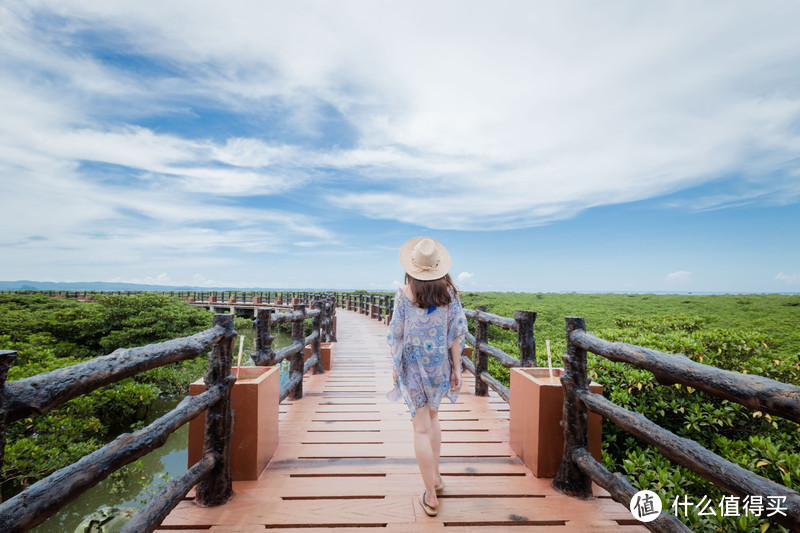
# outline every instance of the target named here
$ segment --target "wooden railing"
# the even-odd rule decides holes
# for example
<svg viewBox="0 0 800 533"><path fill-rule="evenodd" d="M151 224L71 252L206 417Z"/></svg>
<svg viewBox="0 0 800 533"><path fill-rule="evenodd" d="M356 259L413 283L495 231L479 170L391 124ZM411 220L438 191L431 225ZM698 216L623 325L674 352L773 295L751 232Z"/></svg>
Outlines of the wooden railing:
<svg viewBox="0 0 800 533"><path fill-rule="evenodd" d="M257 366L270 366L277 365L288 359L290 363L289 379L281 386L279 400L283 402L284 398L297 399L302 397L303 375L310 369L319 374L324 373L320 354L322 342L336 342L336 337L333 328L333 318L335 314L335 303L330 295L316 295L312 305L313 309L307 311L305 303L294 305L294 310L281 313L269 308L258 308L255 321L256 339L256 350L251 356ZM276 352L272 346L274 338L271 332L272 324L292 322L291 344ZM312 333L305 337L305 320L312 317ZM304 360L304 350L307 345L311 345L311 354L308 360Z"/></svg>
<svg viewBox="0 0 800 533"><path fill-rule="evenodd" d="M394 304L394 297L388 294L372 293L335 292L333 295L337 306L348 310L352 310L378 320L382 320L386 318L390 320Z"/></svg>
<svg viewBox="0 0 800 533"><path fill-rule="evenodd" d="M720 457L694 441L680 437L650 421L639 413L629 411L590 391L587 373L587 350L610 360L628 363L653 373L657 381L664 385L679 383L746 406L753 409L800 423L800 387L782 383L768 378L725 370L695 362L681 354L669 354L629 344L607 342L585 331L585 323L583 317L566 317L567 351L564 357L565 369L561 378L564 394L562 425L564 429L564 456L553 484L556 489L568 495L583 497L591 496L591 481L608 491L616 501L628 506L637 491L620 473L612 474L593 458L587 449L588 435L587 410L598 413L632 435L656 447L661 454L675 463L688 468L736 497L755 496L766 502L768 497L785 498L785 516L777 514L770 518L792 531L800 531L800 494L780 484L773 482ZM662 511L661 515L653 521L643 524L651 530L659 532L691 531L676 518Z"/></svg>
<svg viewBox="0 0 800 533"><path fill-rule="evenodd" d="M160 366L195 358L210 347L209 368L205 376L206 392L197 396L187 397L173 410L141 430L121 435L104 447L53 473L0 505L0 530L4 533L24 532L42 523L68 503L125 465L164 445L169 435L206 410L204 457L182 475L171 481L134 516L123 531L127 533L152 532L195 485L196 501L205 507L224 504L232 494L230 460L233 414L229 397L236 379L231 373L234 332L234 316L230 314L215 314L212 328L191 336L136 348L120 349L110 354L71 366L17 381L6 381L7 371L17 352L0 350L0 471L3 463L6 424L34 414L44 414L67 401L120 380ZM335 340L331 323L335 308L332 296L318 296L312 303L313 309L307 310L305 304L297 304L292 311L277 314L274 309L260 309L256 320L257 350L253 357L258 366L276 365L289 358L291 375L280 391L279 401L302 398L303 374L313 367L318 374L323 372L320 354L320 342ZM292 344L276 352L272 348L271 323L292 322ZM304 336L307 318L312 318L312 334ZM311 356L304 363L304 348L311 345Z"/></svg>
<svg viewBox="0 0 800 533"><path fill-rule="evenodd" d="M513 318L504 317L486 312L486 306L476 306L475 310L465 309L466 316L474 320L476 324L474 335L467 331L466 340L473 348L473 359L462 353L462 364L476 377L475 394L479 396L487 396L490 387L508 402L510 398L510 389L491 375L488 370L489 357L493 357L505 367L536 367L536 347L533 327L537 316L537 312L516 310ZM386 318L390 321L394 304L394 297L383 294L353 293L337 293L333 296L338 306L378 319ZM518 359L489 344L488 329L489 324L516 332L520 354Z"/></svg>
<svg viewBox="0 0 800 533"><path fill-rule="evenodd" d="M125 530L129 532L152 531L189 490L197 485L197 500L207 506L223 504L231 495L230 458L231 420L230 394L235 378L231 375L232 345L235 334L232 315L215 315L213 327L198 334L142 347L117 350L109 355L21 380L5 382L6 372L2 372L0 387L0 419L6 424L32 414L43 414L69 400L138 373L171 363L195 358L210 346L209 369L205 377L206 393L185 399L176 408L141 430L120 436L102 448L55 472L0 505L0 532L23 532L43 522L72 500L120 468L164 444L168 436L190 420L207 410L204 449L208 451L201 461L184 474L168 483L131 521ZM7 369L16 352L3 352L3 368Z"/></svg>
<svg viewBox="0 0 800 533"><path fill-rule="evenodd" d="M486 306L476 306L475 310L464 309L466 316L475 320L476 326L474 335L467 332L466 339L473 347L473 362L462 354L462 361L465 367L476 377L475 386L475 394L479 396L487 396L489 386L508 403L510 399L510 389L495 378L488 371L488 360L490 356L499 361L501 365L507 368L516 367L536 367L536 353L535 338L533 328L537 312L516 310L513 319L486 312ZM519 359L513 357L498 348L490 345L488 339L488 325L494 325L506 330L516 331L520 355Z"/></svg>

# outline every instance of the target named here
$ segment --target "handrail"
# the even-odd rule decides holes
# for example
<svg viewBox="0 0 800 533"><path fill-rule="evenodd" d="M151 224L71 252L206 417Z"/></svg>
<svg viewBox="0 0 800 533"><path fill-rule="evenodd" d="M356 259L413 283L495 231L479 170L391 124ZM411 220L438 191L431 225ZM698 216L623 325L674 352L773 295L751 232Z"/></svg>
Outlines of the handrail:
<svg viewBox="0 0 800 533"><path fill-rule="evenodd" d="M605 341L586 332L584 319L580 317L566 317L567 339L567 352L563 357L566 366L561 378L564 396L563 411L564 457L552 485L561 492L573 496L586 497L591 495L591 481L607 490L617 502L627 506L636 490L621 474L612 474L591 457L587 449L588 436L587 411L597 412L629 433L656 447L662 455L679 465L686 467L735 496L784 497L786 516L776 515L774 520L793 531L800 531L800 493L755 474L715 454L694 441L680 437L652 422L642 415L625 409L589 391L586 363L587 350L613 361L623 361L653 373L661 384L682 383L746 406L798 421L798 403L800 388L765 378L724 370L694 362L681 354L669 354L633 345ZM663 511L657 519L643 524L651 530L659 532L690 531L679 520Z"/></svg>
<svg viewBox="0 0 800 533"><path fill-rule="evenodd" d="M7 402L6 421L11 422L32 414L44 414L67 401L117 381L157 367L184 360L195 358L209 346L217 342L227 334L227 329L222 326L217 326L191 336L140 347L115 350L112 354L98 357L87 361L20 380L7 382L5 386Z"/></svg>
<svg viewBox="0 0 800 533"><path fill-rule="evenodd" d="M321 355L321 343L335 341L335 336L332 331L333 317L335 313L335 301L331 295L315 295L313 303L314 309L307 310L305 304L296 304L292 312L276 313L271 310L259 310L255 321L256 329L256 351L252 356L257 365L271 365L278 364L287 358L290 362L290 375L279 391L279 403L287 398L298 399L302 397L303 375L313 368L316 375L324 373ZM271 347L274 338L271 334L271 323L292 322L292 340L291 344L276 352ZM304 327L306 318L312 318L312 333L304 337ZM304 361L304 348L310 346L310 357Z"/></svg>
<svg viewBox="0 0 800 533"><path fill-rule="evenodd" d="M488 357L492 357L499 361L505 368L536 366L535 338L533 328L538 313L531 311L516 310L513 319L486 312L486 306L476 306L475 310L465 310L465 315L469 318L473 318L476 323L476 331L474 336L467 331L466 339L473 347L475 364L466 365L467 358L462 354L462 361L467 369L476 376L475 395L486 396L490 387L506 401L510 401L510 389L490 374L488 370ZM488 337L488 325L492 325L517 332L518 344L520 351L520 359L513 357L502 350L489 344Z"/></svg>
<svg viewBox="0 0 800 533"><path fill-rule="evenodd" d="M0 365L0 420L15 419L22 413L46 412L63 402L107 384L149 369L198 356L209 344L213 347L205 380L207 389L205 393L182 401L176 408L146 427L133 433L121 435L102 448L51 474L0 505L0 530L7 532L23 532L42 523L75 498L123 466L162 446L171 433L204 411L208 410L205 449L216 450L203 466L193 472L193 484L179 491L174 483L169 485L174 497L173 508L195 483L198 501L207 506L224 503L231 496L230 457L230 441L232 433L230 395L235 378L231 373L232 345L235 334L232 315L215 315L213 327L196 335L141 347L116 351L110 355L16 382L6 382L4 369L15 352L4 352ZM148 525L136 531L152 531L159 525L160 519L145 508L137 514L136 521ZM5 427L3 423L0 443L5 444ZM8 397L20 393L21 397Z"/></svg>
<svg viewBox="0 0 800 533"><path fill-rule="evenodd" d="M630 344L609 342L599 338L583 330L574 330L570 335L572 342L577 346L585 350L600 354L612 361L629 363L652 373L661 384L667 385L680 383L722 398L739 403L754 410L792 420L800 424L800 388L758 375L746 374L725 370L696 362L681 354L670 354Z"/></svg>
<svg viewBox="0 0 800 533"><path fill-rule="evenodd" d="M472 318L503 328L503 329L517 331L518 327L517 323L514 319L497 315L480 310L473 310L465 309L465 314L468 318Z"/></svg>

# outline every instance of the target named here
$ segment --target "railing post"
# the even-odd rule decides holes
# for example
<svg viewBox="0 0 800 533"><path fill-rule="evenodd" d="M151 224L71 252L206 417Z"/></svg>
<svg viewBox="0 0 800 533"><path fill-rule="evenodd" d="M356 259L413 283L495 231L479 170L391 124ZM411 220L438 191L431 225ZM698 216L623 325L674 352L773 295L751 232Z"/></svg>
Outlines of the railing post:
<svg viewBox="0 0 800 533"><path fill-rule="evenodd" d="M517 323L518 345L520 353L521 367L537 367L535 338L533 329L534 323L537 317L537 312L530 311L516 310L514 314L514 319Z"/></svg>
<svg viewBox="0 0 800 533"><path fill-rule="evenodd" d="M563 358L565 366L561 378L564 399L561 424L564 432L564 449L562 461L552 485L555 489L570 496L587 497L591 496L591 478L581 471L574 459L574 454L577 449L588 449L588 413L584 404L577 399L576 391L580 389L588 389L587 366L587 352L571 342L571 333L576 330L585 330L585 322L583 317L566 317L567 350Z"/></svg>
<svg viewBox="0 0 800 533"><path fill-rule="evenodd" d="M209 369L204 378L207 390L222 388L225 392L223 398L207 409L203 452L214 454L215 465L208 475L198 482L196 488L196 500L200 506L214 506L224 504L232 496L232 481L230 467L230 457L234 415L231 406L231 393L235 380L231 372L234 332L234 315L216 314L213 321L215 326L223 326L226 330L226 335L214 345L209 358Z"/></svg>
<svg viewBox="0 0 800 533"><path fill-rule="evenodd" d="M257 308L257 317L255 321L256 345L256 349L252 356L254 361L257 366L268 366L272 365L276 354L272 345L275 337L271 334L271 319L274 309L268 308Z"/></svg>
<svg viewBox="0 0 800 533"><path fill-rule="evenodd" d="M489 393L488 386L480 377L483 372L488 372L488 361L489 355L480 349L481 343L488 343L488 323L482 321L476 318L475 320L476 326L474 354L475 368L475 396L488 396ZM474 310L486 312L486 306L476 306Z"/></svg>
<svg viewBox="0 0 800 533"><path fill-rule="evenodd" d="M330 306L330 297L324 296L320 296L321 307L320 310L320 338L321 342L330 342L330 318L329 314Z"/></svg>
<svg viewBox="0 0 800 533"><path fill-rule="evenodd" d="M323 332L322 324L325 311L325 302L319 299L314 302L314 307L320 311L319 314L312 318L312 332L317 332L318 334L316 339L312 342L311 351L311 357L317 356L317 363L315 364L313 373L318 374L324 374L324 369L321 354L321 347Z"/></svg>
<svg viewBox="0 0 800 533"><path fill-rule="evenodd" d="M330 312L330 342L338 342L337 335L337 322L336 315L338 311L334 302L332 305Z"/></svg>
<svg viewBox="0 0 800 533"><path fill-rule="evenodd" d="M8 368L18 352L14 351L2 350L0 353L0 481L5 480L2 476L4 461L4 453L6 441L6 409L5 386ZM2 497L0 494L0 502L2 502Z"/></svg>
<svg viewBox="0 0 800 533"><path fill-rule="evenodd" d="M301 378L298 382L290 391L288 398L292 400L301 399L303 395L303 385L302 376L304 373L304 348L301 348L299 352L294 354L290 358L290 378L300 374ZM305 320L306 310L304 304L295 304L293 309L302 313L302 317L292 322L292 343L298 342L303 346L305 338Z"/></svg>

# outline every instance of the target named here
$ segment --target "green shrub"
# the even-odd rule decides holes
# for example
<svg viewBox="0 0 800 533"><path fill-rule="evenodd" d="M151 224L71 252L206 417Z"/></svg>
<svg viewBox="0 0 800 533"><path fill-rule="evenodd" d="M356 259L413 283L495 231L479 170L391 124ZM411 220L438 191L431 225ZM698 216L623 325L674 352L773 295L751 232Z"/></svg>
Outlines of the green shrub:
<svg viewBox="0 0 800 533"><path fill-rule="evenodd" d="M131 296L99 296L92 302L78 302L36 294L28 295L0 294L0 348L19 352L9 369L8 380L17 380L68 366L123 348L150 344L196 333L211 326L212 317L207 311L189 306L181 300L156 294L143 294ZM207 367L207 357L200 356L194 360L161 367L102 388L67 402L45 415L31 417L8 424L3 484L21 486L41 478L92 451L145 417L153 400L162 394L186 393L189 383L201 376Z"/></svg>

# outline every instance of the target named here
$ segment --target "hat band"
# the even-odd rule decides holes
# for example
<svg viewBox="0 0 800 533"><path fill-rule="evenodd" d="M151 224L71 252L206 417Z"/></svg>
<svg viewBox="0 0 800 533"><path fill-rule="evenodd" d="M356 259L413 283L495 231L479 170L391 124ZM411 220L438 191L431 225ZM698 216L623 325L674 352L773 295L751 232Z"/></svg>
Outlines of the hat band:
<svg viewBox="0 0 800 533"><path fill-rule="evenodd" d="M425 271L433 271L437 270L440 262L438 258L433 266L429 266L423 265L418 264L414 257L412 255L411 261L415 268L413 272L417 273Z"/></svg>

